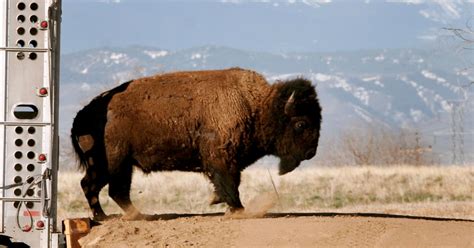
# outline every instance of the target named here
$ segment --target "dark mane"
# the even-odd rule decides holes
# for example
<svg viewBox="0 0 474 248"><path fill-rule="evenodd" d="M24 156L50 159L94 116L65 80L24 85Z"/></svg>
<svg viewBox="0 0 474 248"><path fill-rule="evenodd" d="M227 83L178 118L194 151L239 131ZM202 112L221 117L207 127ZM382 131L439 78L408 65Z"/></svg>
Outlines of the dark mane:
<svg viewBox="0 0 474 248"><path fill-rule="evenodd" d="M309 112L318 113L320 117L322 111L316 91L310 80L302 77L296 77L298 78L281 81L277 81L274 86L277 88L277 99L276 104L273 104L274 112L280 114L281 118L285 118L283 114L280 110L284 108L287 100L293 93L296 100L296 115L304 115Z"/></svg>

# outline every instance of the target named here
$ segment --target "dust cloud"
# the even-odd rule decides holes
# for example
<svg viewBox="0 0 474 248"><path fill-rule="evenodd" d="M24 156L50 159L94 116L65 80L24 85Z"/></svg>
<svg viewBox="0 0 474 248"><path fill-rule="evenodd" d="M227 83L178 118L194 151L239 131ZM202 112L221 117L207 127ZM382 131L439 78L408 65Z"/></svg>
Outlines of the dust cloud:
<svg viewBox="0 0 474 248"><path fill-rule="evenodd" d="M225 214L227 217L233 219L259 218L263 217L267 212L277 204L278 200L277 196L272 192L268 192L256 196L247 203L244 210L232 213Z"/></svg>

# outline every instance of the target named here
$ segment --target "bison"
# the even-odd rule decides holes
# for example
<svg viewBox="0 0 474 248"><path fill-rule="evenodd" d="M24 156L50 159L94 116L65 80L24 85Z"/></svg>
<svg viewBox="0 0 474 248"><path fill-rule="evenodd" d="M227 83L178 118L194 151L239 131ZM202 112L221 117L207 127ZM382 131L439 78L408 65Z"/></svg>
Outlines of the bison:
<svg viewBox="0 0 474 248"><path fill-rule="evenodd" d="M72 143L80 161L80 165L86 172L81 185L95 220L102 220L107 217L99 203L99 191L109 183L109 195L123 210L128 218L143 218L141 214L132 204L130 198L131 180L134 166L145 172L179 170L205 173L214 186L214 198L210 204L227 203L231 212L243 208L238 191L241 171L265 155L274 155L280 158L279 175L293 171L303 161L315 156L320 135L321 109L315 88L308 79L298 78L269 84L263 76L253 71L234 68L225 70L178 72L151 76L130 81L97 96L75 116L71 131Z"/></svg>

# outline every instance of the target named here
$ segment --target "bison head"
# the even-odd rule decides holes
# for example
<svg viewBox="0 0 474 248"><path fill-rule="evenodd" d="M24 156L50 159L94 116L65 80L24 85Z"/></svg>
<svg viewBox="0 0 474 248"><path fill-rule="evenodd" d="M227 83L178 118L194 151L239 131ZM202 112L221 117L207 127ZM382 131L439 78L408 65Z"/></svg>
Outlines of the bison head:
<svg viewBox="0 0 474 248"><path fill-rule="evenodd" d="M315 156L319 140L321 123L321 109L314 86L306 79L300 78L276 84L278 91L276 104L273 107L273 113L276 114L278 125L275 143L275 154L280 158L279 171L280 176L289 172L299 166L300 162L304 160L310 159Z"/></svg>

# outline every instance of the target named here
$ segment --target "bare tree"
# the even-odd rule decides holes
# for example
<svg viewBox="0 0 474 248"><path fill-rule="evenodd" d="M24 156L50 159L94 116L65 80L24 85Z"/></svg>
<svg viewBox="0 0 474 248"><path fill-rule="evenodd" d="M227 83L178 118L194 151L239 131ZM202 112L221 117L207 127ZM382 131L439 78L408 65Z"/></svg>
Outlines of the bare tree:
<svg viewBox="0 0 474 248"><path fill-rule="evenodd" d="M474 50L474 31L472 22L474 19L470 18L472 19L467 20L464 28L454 27L444 27L443 30L445 30L452 34L457 40L461 42L458 46L458 49L470 50Z"/></svg>
<svg viewBox="0 0 474 248"><path fill-rule="evenodd" d="M469 52L474 52L474 30L472 22L474 19L470 18L466 23L464 28L454 27L446 27L442 29L446 31L450 34L453 35L457 42L461 42L457 46L456 52L468 51ZM474 69L474 62L472 62L472 54L468 54L468 58L470 58L471 62L465 70ZM474 81L470 81L467 85L461 85L462 88L467 88L474 85Z"/></svg>
<svg viewBox="0 0 474 248"><path fill-rule="evenodd" d="M335 156L329 156L328 159L332 165L357 165L361 166L368 165L382 165L380 166L407 164L416 166L427 165L435 163L435 155L432 151L432 146L423 141L420 132L413 130L403 129L399 130L378 126L369 125L364 128L347 130L343 132L333 146L331 154Z"/></svg>
<svg viewBox="0 0 474 248"><path fill-rule="evenodd" d="M462 43L459 47L460 49L473 50L474 50L474 30L473 30L471 25L467 23L467 28L455 28L449 27L443 28L443 29L448 31L455 35L456 38L460 39Z"/></svg>

